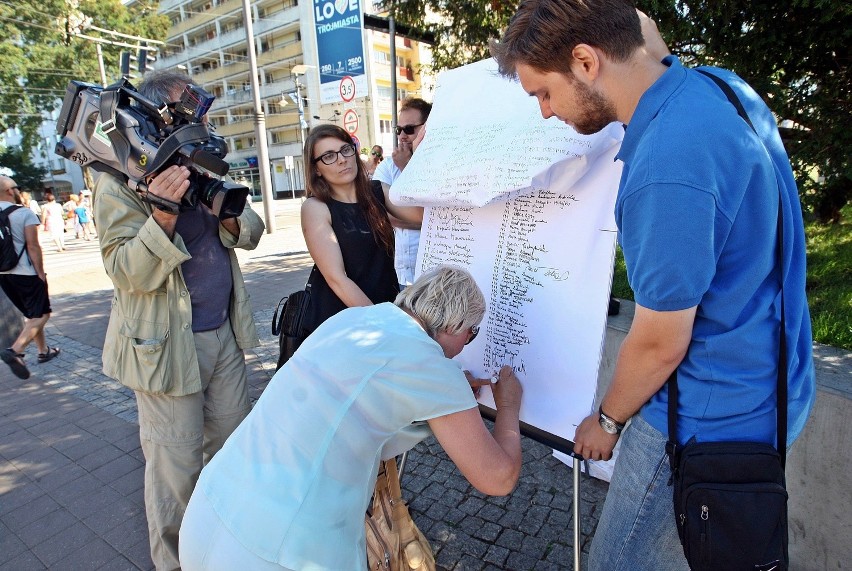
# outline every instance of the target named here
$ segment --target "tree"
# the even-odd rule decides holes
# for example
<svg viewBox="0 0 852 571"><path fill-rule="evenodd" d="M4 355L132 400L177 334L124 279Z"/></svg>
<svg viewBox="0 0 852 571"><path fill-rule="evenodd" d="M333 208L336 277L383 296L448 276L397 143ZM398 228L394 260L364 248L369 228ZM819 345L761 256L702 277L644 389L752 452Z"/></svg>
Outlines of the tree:
<svg viewBox="0 0 852 571"><path fill-rule="evenodd" d="M47 174L46 170L31 163L29 154L25 154L20 148L6 148L0 155L0 169L7 170L18 186L23 190L32 192L43 187L42 181Z"/></svg>
<svg viewBox="0 0 852 571"><path fill-rule="evenodd" d="M15 2L0 1L0 72L0 132L13 127L20 128L22 135L22 148L28 152L38 141L38 130L44 115L54 111L62 99L69 81L77 80L100 84L95 42L77 37L78 32L107 39L117 39L88 29L90 24L106 29L154 39L164 38L169 26L168 18L156 14L157 1L153 0L139 0L130 7L124 6L120 0L15 0ZM103 54L109 82L118 78L119 54L123 47L103 45ZM122 40L134 44L134 40Z"/></svg>
<svg viewBox="0 0 852 571"><path fill-rule="evenodd" d="M428 71L437 71L449 69L490 57L488 44L491 39L498 38L517 8L517 3L500 0L472 0L461 2L454 0L386 0L383 5L397 20L422 30L427 30L435 35L436 41L432 51L433 62Z"/></svg>
<svg viewBox="0 0 852 571"><path fill-rule="evenodd" d="M822 222L837 222L840 218L840 210L852 197L852 66L852 4L844 0L795 0L783 2L768 0L729 0L723 3L704 0L650 0L646 10L657 22L672 50L689 65L715 65L736 71L763 97L781 123L783 136L795 170L804 205Z"/></svg>
<svg viewBox="0 0 852 571"><path fill-rule="evenodd" d="M821 222L839 221L841 208L852 199L852 71L852 3L845 0L730 0L723 2L709 0L641 0L638 6L655 19L672 51L688 65L713 65L733 70L754 87L776 115L794 168L804 206ZM488 57L487 40L499 37L516 8L516 3L499 0L471 0L461 3L449 0L387 0L386 6L399 21L435 32L434 68L438 70L454 67ZM440 23L430 23L427 13L438 14Z"/></svg>

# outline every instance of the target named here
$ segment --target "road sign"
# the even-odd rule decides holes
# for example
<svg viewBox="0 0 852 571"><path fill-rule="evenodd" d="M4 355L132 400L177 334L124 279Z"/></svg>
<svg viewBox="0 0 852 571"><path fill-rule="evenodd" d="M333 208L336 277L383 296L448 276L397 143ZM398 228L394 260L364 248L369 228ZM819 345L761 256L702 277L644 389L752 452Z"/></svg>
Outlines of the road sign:
<svg viewBox="0 0 852 571"><path fill-rule="evenodd" d="M352 134L356 134L359 124L359 119L357 114L355 110L350 109L345 112L343 119L343 125L346 131Z"/></svg>
<svg viewBox="0 0 852 571"><path fill-rule="evenodd" d="M340 81L339 89L340 95L343 101L348 102L352 101L355 97L355 80L350 76L344 76Z"/></svg>

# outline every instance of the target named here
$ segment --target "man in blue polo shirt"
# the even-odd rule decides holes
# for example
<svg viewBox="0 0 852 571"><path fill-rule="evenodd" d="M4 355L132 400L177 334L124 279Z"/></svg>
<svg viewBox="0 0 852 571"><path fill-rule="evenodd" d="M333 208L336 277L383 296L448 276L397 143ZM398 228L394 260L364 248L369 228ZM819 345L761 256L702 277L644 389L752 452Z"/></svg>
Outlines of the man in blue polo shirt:
<svg viewBox="0 0 852 571"><path fill-rule="evenodd" d="M643 39L638 13L624 0L528 0L522 4L501 40L491 48L504 76L518 77L525 91L538 99L544 118L556 117L583 133L594 133L616 120L627 126L619 158L624 164L615 213L629 278L637 302L635 319L620 351L612 383L599 411L582 421L575 434L575 452L592 459L609 459L623 425L631 417L590 554L590 570L687 569L675 526L665 444L667 437L667 378L677 368L679 390L678 437L682 444L694 436L698 441L744 440L776 443L776 389L779 347L781 283L783 287L788 351L788 444L800 434L813 403L815 390L809 315L805 293L805 241L797 188L771 112L752 89L730 71L707 68L735 89L758 133L749 128L717 85L697 71L684 68L674 56L663 58ZM779 189L783 231L783 279L776 250Z"/></svg>

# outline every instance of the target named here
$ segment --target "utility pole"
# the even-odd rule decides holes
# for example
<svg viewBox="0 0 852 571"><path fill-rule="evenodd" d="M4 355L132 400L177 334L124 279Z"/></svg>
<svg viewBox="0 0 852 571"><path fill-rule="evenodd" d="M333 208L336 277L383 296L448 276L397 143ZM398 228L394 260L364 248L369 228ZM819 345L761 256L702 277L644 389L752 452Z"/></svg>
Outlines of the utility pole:
<svg viewBox="0 0 852 571"><path fill-rule="evenodd" d="M265 126L265 117L263 112L258 79L257 61L250 4L249 0L242 0L243 8L247 46L250 68L250 79L255 108L255 118L256 138L258 145L258 158L259 172L266 224L267 233L273 233L275 229L274 209L271 180L269 169L270 164L269 159L267 141L267 134Z"/></svg>
<svg viewBox="0 0 852 571"><path fill-rule="evenodd" d="M96 49L98 60L101 83L103 87L107 87L107 82L104 62L102 48L100 43L96 43Z"/></svg>

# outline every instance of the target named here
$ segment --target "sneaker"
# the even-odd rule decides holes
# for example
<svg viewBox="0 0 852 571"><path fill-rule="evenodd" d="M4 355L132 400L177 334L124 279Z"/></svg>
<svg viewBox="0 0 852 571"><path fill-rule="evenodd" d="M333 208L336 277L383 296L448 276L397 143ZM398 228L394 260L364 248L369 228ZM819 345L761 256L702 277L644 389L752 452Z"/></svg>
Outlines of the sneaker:
<svg viewBox="0 0 852 571"><path fill-rule="evenodd" d="M60 349L56 348L52 348L48 347L47 352L38 354L38 362L41 363L47 362L56 357L60 354Z"/></svg>
<svg viewBox="0 0 852 571"><path fill-rule="evenodd" d="M30 372L22 360L23 355L15 352L12 348L8 348L0 351L0 357L5 363L9 365L13 373L18 377L22 379L28 379L30 376Z"/></svg>

